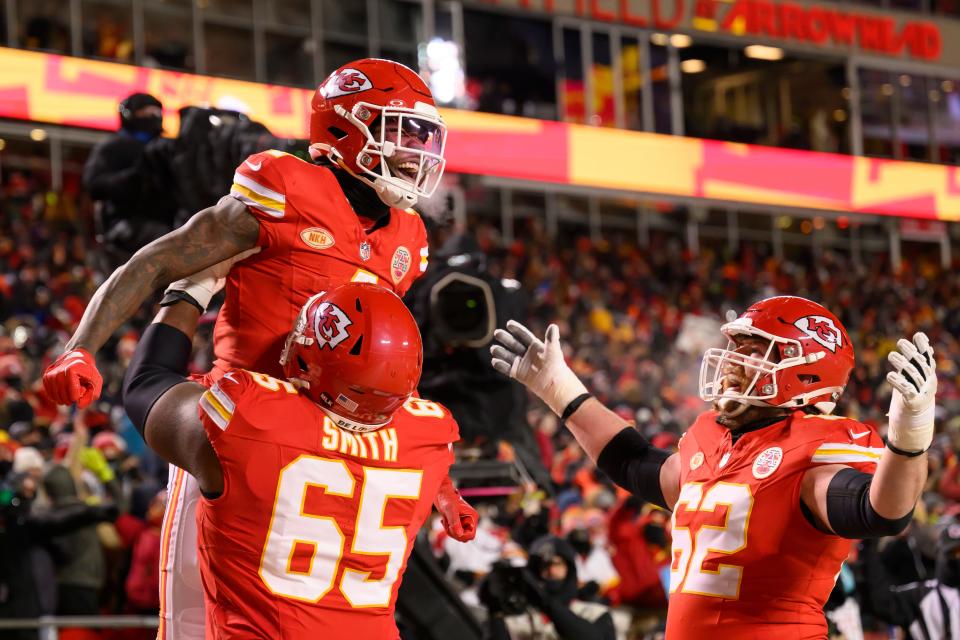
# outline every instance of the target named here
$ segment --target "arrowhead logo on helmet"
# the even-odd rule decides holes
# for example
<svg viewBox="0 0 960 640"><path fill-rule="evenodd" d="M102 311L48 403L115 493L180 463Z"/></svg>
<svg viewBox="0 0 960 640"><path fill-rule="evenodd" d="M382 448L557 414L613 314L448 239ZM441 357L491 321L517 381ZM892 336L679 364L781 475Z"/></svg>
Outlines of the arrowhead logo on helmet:
<svg viewBox="0 0 960 640"><path fill-rule="evenodd" d="M322 95L327 99L359 92L374 88L370 80L363 72L353 68L342 68L337 74L331 76L324 85L320 89Z"/></svg>
<svg viewBox="0 0 960 640"><path fill-rule="evenodd" d="M331 350L335 348L351 335L346 329L352 325L352 321L343 310L331 303L323 302L315 315L315 323L314 330L319 348L329 346Z"/></svg>
<svg viewBox="0 0 960 640"><path fill-rule="evenodd" d="M823 316L813 315L800 318L794 324L798 328L809 336L818 343L834 353L838 347L842 347L842 334L831 319Z"/></svg>

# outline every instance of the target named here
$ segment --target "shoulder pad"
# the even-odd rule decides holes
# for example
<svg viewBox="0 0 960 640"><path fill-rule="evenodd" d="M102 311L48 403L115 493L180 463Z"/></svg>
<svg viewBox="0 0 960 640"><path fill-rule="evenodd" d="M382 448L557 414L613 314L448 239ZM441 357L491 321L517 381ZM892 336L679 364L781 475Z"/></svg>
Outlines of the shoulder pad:
<svg viewBox="0 0 960 640"><path fill-rule="evenodd" d="M230 194L245 204L254 211L263 213L275 218L281 218L285 215L286 201L283 174L279 166L289 154L273 150L269 150L251 155L238 166L235 172Z"/></svg>
<svg viewBox="0 0 960 640"><path fill-rule="evenodd" d="M430 434L430 439L445 443L451 443L459 440L459 427L450 410L441 404L436 402L417 397L410 397L398 411L403 413L408 420L412 418L422 432Z"/></svg>
<svg viewBox="0 0 960 640"><path fill-rule="evenodd" d="M812 456L811 462L823 464L846 464L856 466L857 463L870 464L878 462L884 450L884 444L878 433L871 427L855 420L841 417L809 416L812 425L816 425L820 431L819 437L820 441Z"/></svg>

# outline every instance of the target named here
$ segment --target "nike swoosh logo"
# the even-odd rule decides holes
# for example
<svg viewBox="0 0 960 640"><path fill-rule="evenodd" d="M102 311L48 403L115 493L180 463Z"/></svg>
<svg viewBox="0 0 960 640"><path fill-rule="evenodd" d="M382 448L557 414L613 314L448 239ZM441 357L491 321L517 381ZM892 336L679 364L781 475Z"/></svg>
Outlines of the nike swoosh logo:
<svg viewBox="0 0 960 640"><path fill-rule="evenodd" d="M870 434L870 431L865 431L861 433L855 433L851 430L848 430L849 433L853 439L858 439L862 437L866 436Z"/></svg>
<svg viewBox="0 0 960 640"><path fill-rule="evenodd" d="M245 164L249 167L255 172L260 170L262 166L262 161L258 163L255 164L246 159Z"/></svg>

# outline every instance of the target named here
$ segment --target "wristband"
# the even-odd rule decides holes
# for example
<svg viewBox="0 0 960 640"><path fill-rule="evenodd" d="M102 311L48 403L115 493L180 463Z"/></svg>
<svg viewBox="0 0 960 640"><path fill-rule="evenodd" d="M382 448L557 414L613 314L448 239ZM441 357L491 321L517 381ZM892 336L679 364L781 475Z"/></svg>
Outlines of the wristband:
<svg viewBox="0 0 960 640"><path fill-rule="evenodd" d="M182 290L168 289L165 293L160 303L161 307L171 306L181 301L188 303L195 307L201 314L205 312L204 307L191 295L185 291Z"/></svg>
<svg viewBox="0 0 960 640"><path fill-rule="evenodd" d="M572 400L566 407L560 417L560 421L564 422L571 417L574 412L587 400L594 396L590 393L583 393Z"/></svg>
<svg viewBox="0 0 960 640"><path fill-rule="evenodd" d="M919 456L927 452L927 448L919 451L906 451L898 448L889 442L886 442L886 447L894 453L894 454L910 458Z"/></svg>

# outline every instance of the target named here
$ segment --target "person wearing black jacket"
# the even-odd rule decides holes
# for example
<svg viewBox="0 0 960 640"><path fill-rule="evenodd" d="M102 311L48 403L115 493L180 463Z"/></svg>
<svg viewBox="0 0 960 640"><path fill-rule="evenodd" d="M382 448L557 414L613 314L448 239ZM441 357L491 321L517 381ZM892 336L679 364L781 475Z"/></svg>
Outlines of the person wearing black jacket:
<svg viewBox="0 0 960 640"><path fill-rule="evenodd" d="M532 543L527 566L522 568L497 565L480 589L480 596L488 611L488 639L493 640L526 640L535 638L547 640L613 640L616 634L612 615L606 605L576 600L578 585L574 548L564 540L554 536L545 536Z"/></svg>
<svg viewBox="0 0 960 640"><path fill-rule="evenodd" d="M900 585L891 584L891 575L884 565L881 554L875 549L875 545L866 543L863 551L865 582L869 586L868 595L873 613L887 623L900 626L911 640L960 640L960 522L950 522L941 532L934 578Z"/></svg>
<svg viewBox="0 0 960 640"><path fill-rule="evenodd" d="M155 182L145 167L148 143L159 137L162 131L162 104L150 94L136 93L124 99L119 105L120 127L117 133L94 147L84 168L83 187L98 204L97 217L97 233L104 246L109 268L114 268L125 261L138 249L158 237L171 230L175 208L175 203L167 191L154 186Z"/></svg>
<svg viewBox="0 0 960 640"><path fill-rule="evenodd" d="M57 609L54 564L51 554L54 538L71 533L93 524L117 519L117 510L114 505L89 505L78 503L35 514L31 509L37 490L37 481L28 474L11 474L0 490L0 619L29 618L53 614ZM36 640L36 630L3 631L3 637Z"/></svg>

